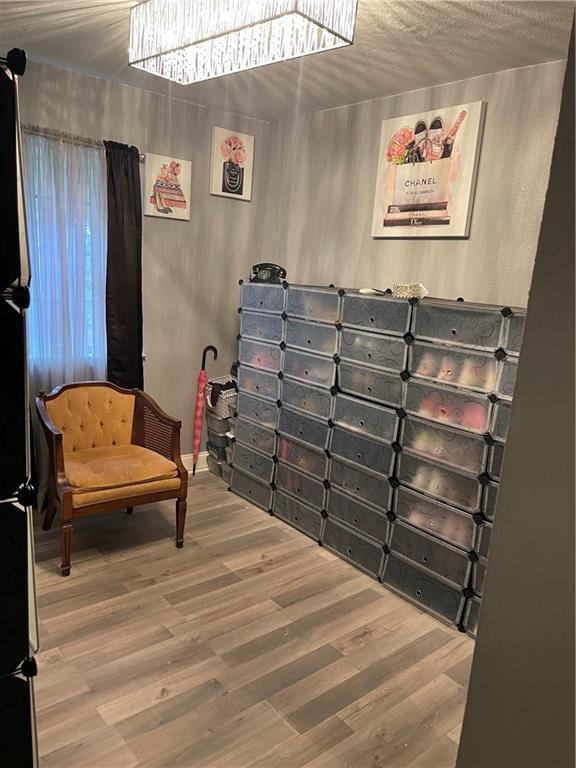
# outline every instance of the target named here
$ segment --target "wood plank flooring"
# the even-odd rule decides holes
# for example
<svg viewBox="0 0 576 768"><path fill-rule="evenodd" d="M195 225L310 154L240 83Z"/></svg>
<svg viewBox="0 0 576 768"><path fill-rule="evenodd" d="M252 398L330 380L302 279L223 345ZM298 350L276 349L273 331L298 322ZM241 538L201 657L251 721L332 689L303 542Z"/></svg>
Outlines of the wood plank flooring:
<svg viewBox="0 0 576 768"><path fill-rule="evenodd" d="M69 578L59 576L58 525L43 533L37 520L36 548L41 647L36 685L40 756L42 768L389 768L399 766L452 768L455 761L473 647L471 639L435 621L293 529L226 491L224 483L204 473L191 481L185 547L175 550L173 504L138 507L130 517L123 511L77 521L74 528L72 570Z"/></svg>

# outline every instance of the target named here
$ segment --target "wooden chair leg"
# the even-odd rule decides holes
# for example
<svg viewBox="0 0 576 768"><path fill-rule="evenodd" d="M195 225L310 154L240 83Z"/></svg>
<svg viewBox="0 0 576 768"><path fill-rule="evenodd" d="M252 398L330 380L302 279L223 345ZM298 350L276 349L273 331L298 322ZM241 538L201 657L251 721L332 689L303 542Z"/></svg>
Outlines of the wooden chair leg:
<svg viewBox="0 0 576 768"><path fill-rule="evenodd" d="M51 493L49 493L48 498L48 503L46 509L42 526L43 530L49 530L51 526L55 516L57 509L56 501L55 500Z"/></svg>
<svg viewBox="0 0 576 768"><path fill-rule="evenodd" d="M176 537L176 548L182 548L184 543L184 532L187 504L186 499L178 499L176 503L176 526L177 530Z"/></svg>
<svg viewBox="0 0 576 768"><path fill-rule="evenodd" d="M129 515L133 514L133 507L129 506L126 509L127 514Z"/></svg>
<svg viewBox="0 0 576 768"><path fill-rule="evenodd" d="M68 576L70 572L71 540L72 540L72 502L71 495L65 494L62 504L62 518L61 541L61 558L62 556L61 568L62 576Z"/></svg>
<svg viewBox="0 0 576 768"><path fill-rule="evenodd" d="M68 576L70 573L70 558L71 550L72 528L71 523L66 523L62 525L61 536L61 558L62 556L61 568L62 576Z"/></svg>

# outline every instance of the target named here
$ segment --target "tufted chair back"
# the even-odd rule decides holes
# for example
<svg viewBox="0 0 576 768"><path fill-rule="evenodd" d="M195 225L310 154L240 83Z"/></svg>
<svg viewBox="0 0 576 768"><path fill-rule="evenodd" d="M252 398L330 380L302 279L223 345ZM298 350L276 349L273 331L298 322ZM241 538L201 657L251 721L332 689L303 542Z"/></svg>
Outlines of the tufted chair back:
<svg viewBox="0 0 576 768"><path fill-rule="evenodd" d="M50 419L62 433L63 449L65 453L93 448L126 445L131 443L135 398L135 394L119 392L112 387L105 384L87 384L87 385L63 387L56 396L47 398L45 403Z"/></svg>

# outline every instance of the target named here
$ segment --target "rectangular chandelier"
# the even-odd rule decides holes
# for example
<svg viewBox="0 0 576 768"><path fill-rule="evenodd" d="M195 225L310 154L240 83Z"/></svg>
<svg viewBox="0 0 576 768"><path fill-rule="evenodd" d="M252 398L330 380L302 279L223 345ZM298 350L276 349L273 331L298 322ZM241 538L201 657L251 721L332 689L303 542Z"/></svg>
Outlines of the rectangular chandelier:
<svg viewBox="0 0 576 768"><path fill-rule="evenodd" d="M149 0L130 9L130 24L129 65L184 85L352 44L358 0Z"/></svg>

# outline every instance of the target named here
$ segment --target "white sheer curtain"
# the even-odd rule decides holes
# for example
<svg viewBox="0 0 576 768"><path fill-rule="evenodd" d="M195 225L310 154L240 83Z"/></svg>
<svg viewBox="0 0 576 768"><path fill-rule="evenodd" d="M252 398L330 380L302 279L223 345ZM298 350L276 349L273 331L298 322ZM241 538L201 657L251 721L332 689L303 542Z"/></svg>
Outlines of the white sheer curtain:
<svg viewBox="0 0 576 768"><path fill-rule="evenodd" d="M28 347L32 394L41 389L48 391L54 386L77 380L104 379L106 375L106 325L105 320L107 225L106 162L104 149L35 134L24 133L24 162L25 192L31 267L31 304L28 316Z"/></svg>

